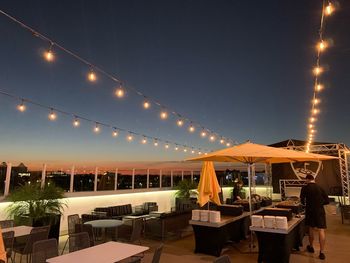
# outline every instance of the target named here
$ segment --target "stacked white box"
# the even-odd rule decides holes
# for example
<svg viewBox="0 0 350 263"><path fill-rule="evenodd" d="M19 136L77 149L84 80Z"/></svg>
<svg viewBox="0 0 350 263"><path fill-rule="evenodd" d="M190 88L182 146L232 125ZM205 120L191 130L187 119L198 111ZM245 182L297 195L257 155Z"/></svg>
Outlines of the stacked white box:
<svg viewBox="0 0 350 263"><path fill-rule="evenodd" d="M275 216L264 216L264 227L267 228L275 228L276 222Z"/></svg>
<svg viewBox="0 0 350 263"><path fill-rule="evenodd" d="M221 215L220 211L210 211L209 214L209 222L216 223L220 222L221 220Z"/></svg>
<svg viewBox="0 0 350 263"><path fill-rule="evenodd" d="M279 229L287 230L288 228L287 217L281 216L276 216L275 221L276 219L276 228Z"/></svg>
<svg viewBox="0 0 350 263"><path fill-rule="evenodd" d="M255 227L262 227L260 228L264 227L264 223L263 216L259 215L252 215L252 226Z"/></svg>
<svg viewBox="0 0 350 263"><path fill-rule="evenodd" d="M200 213L200 221L207 222L209 221L209 211L207 210L201 210Z"/></svg>
<svg viewBox="0 0 350 263"><path fill-rule="evenodd" d="M192 210L192 220L199 221L200 219L200 210Z"/></svg>

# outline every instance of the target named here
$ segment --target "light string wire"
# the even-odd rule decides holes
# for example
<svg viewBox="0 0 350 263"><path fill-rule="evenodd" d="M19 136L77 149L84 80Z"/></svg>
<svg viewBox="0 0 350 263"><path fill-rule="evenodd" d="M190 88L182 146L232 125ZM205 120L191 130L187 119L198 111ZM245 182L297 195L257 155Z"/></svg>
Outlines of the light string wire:
<svg viewBox="0 0 350 263"><path fill-rule="evenodd" d="M192 134L195 130L194 127L197 127L200 131L201 137L208 137L203 133L208 133L209 141L213 142L218 141L222 144L226 143L226 146L231 146L231 144L238 144L238 141L230 139L215 132L203 126L199 123L186 117L183 115L173 110L161 103L157 100L146 95L142 92L130 86L125 87L124 82L120 79L100 67L96 65L84 58L80 56L76 53L66 48L62 45L53 40L47 36L41 33L10 15L6 12L0 9L0 13L9 19L22 27L28 31L32 33L32 35L44 41L49 42L50 46L49 50L50 54L46 59L50 61L53 59L53 55L51 51L54 47L59 49L64 52L86 65L90 68L90 73L98 72L102 75L117 83L119 86L119 93L121 88L132 91L143 98L144 103L144 108L150 108L150 102L156 105L161 109L160 115L162 119L167 119L167 112L169 112L178 119L177 122L178 126L179 126L183 126L186 121L189 125L189 130ZM93 81L97 80L95 75L89 75L89 79ZM121 93L120 96L124 96ZM146 107L145 103L148 103ZM179 123L181 120L181 125ZM164 113L164 109L166 112Z"/></svg>
<svg viewBox="0 0 350 263"><path fill-rule="evenodd" d="M158 147L159 143L164 143L164 148L169 149L172 145L177 152L181 150L186 153L191 153L206 154L212 150L186 145L172 141L163 139L158 137L151 136L137 132L124 128L119 127L105 122L94 120L90 118L54 107L50 106L34 101L30 99L21 97L2 90L0 90L0 95L6 96L15 100L20 101L20 103L16 108L23 113L26 109L26 104L30 104L50 111L48 117L51 121L56 120L56 113L59 113L63 115L73 117L73 126L77 127L80 126L80 120L82 120L94 124L94 130L96 133L100 131L100 127L105 127L113 130L111 135L115 137L119 135L119 132L123 132L127 134L126 140L133 142L134 138L129 136L137 136L143 139L141 141L142 144L150 143L146 140L151 140L154 145Z"/></svg>
<svg viewBox="0 0 350 263"><path fill-rule="evenodd" d="M328 16L332 14L334 10L334 7L330 1L322 0L322 13L321 15L319 31L318 30L319 41L316 47L317 51L316 60L316 65L314 69L313 68L314 78L313 94L312 96L310 116L307 123L307 141L305 151L308 152L310 151L310 147L314 141L315 137L317 116L320 112L319 108L317 106L320 102L320 93L323 89L325 85L321 85L320 78L321 73L325 70L321 66L321 53L325 51L326 48L328 48L330 43L326 42L323 37L324 25L325 16Z"/></svg>

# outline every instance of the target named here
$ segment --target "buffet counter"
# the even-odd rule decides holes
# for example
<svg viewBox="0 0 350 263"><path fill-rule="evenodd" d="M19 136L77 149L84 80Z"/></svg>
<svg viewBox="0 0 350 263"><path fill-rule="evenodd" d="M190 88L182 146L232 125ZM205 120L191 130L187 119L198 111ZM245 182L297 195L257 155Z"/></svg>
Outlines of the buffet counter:
<svg viewBox="0 0 350 263"><path fill-rule="evenodd" d="M271 262L288 263L289 261L290 254L293 249L299 250L299 247L302 246L302 241L304 236L305 230L305 226L304 222L305 216L301 216L292 218L288 223L288 229L277 229L257 227L250 226L250 230L255 232L258 240L259 252L258 259L258 263L265 262Z"/></svg>

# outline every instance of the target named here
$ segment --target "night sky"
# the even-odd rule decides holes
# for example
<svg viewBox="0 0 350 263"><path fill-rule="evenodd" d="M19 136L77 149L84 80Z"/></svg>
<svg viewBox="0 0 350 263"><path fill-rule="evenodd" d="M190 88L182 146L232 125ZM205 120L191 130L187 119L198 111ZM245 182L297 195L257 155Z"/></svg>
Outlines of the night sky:
<svg viewBox="0 0 350 263"><path fill-rule="evenodd" d="M222 135L241 142L248 140L258 143L268 144L291 138L306 139L306 124L309 114L313 85L312 69L316 62L316 47L322 0L230 1L226 0L198 1L190 0L158 1L106 1L32 1L0 0L1 9L123 80L127 87L133 87L154 98L185 116ZM48 64L40 55L50 44L34 37L30 33L0 14L0 89L38 102L144 134L193 146L219 150L220 145L201 138L198 133L190 134L186 128L177 128L174 117L164 121L159 118L159 109L153 106L151 110L143 110L141 98L130 92L121 100L114 97L115 83L99 75L97 83L91 84L85 79L89 68L61 51L55 49L56 61ZM126 142L124 134L112 139L110 129L104 129L97 135L92 132L93 124L82 122L79 128L72 128L72 119L59 115L55 123L47 120L48 111L29 105L25 114L16 110L17 101L0 95L0 161L59 164L158 161L181 160L189 156L180 151L164 150L164 146L140 145L140 137L131 143ZM333 39L334 45L323 54L321 63L329 69L320 77L326 88L321 95L321 112L317 126L316 141L350 143L349 98L350 88L350 3L339 1L340 9L326 20L324 39Z"/></svg>

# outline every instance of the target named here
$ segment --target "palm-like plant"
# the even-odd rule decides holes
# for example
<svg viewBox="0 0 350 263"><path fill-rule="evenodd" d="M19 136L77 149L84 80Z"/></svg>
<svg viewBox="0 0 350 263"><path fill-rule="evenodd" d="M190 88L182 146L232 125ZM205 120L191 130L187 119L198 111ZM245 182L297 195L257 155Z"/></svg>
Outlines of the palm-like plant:
<svg viewBox="0 0 350 263"><path fill-rule="evenodd" d="M67 204L61 199L64 198L64 191L60 188L52 184L48 184L43 188L41 188L40 184L32 184L26 183L26 184L16 189L9 195L8 200L14 202L7 208L8 215L16 220L20 220L20 218L27 217L32 221L36 221L37 220L48 216L48 214L57 214L62 215L64 208Z"/></svg>
<svg viewBox="0 0 350 263"><path fill-rule="evenodd" d="M196 192L197 184L189 180L183 180L178 183L178 185L174 188L178 191L174 195L178 198L184 199L188 199L193 195L197 195L198 193Z"/></svg>

